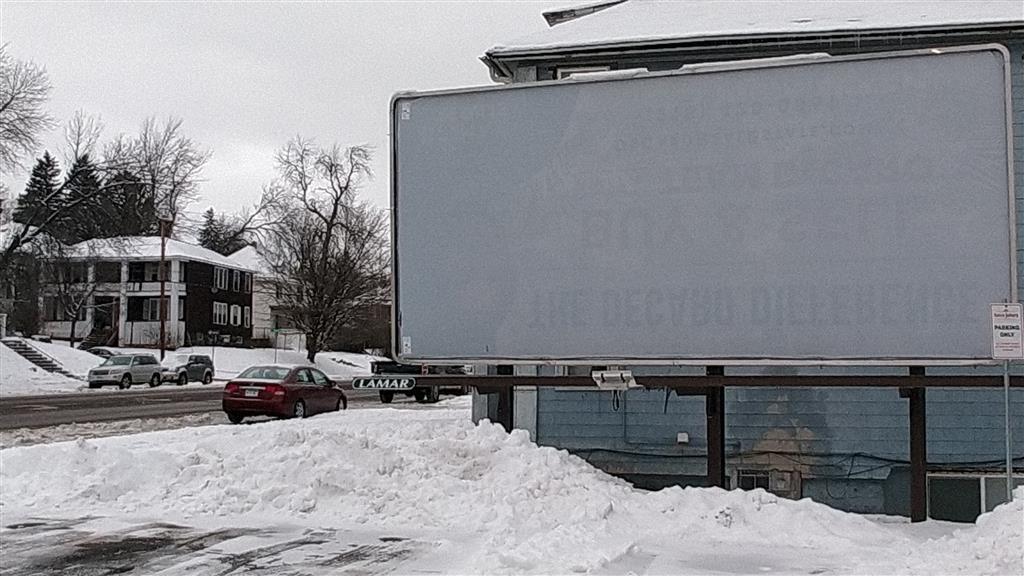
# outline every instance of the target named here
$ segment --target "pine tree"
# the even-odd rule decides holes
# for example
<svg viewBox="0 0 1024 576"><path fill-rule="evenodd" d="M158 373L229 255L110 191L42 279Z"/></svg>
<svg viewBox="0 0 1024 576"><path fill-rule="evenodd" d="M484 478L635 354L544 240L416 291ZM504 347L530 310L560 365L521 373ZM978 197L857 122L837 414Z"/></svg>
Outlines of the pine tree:
<svg viewBox="0 0 1024 576"><path fill-rule="evenodd" d="M57 161L46 151L33 168L23 196L18 201L13 214L14 221L29 226L36 225L46 220L49 215L63 200L55 196L59 186L60 170Z"/></svg>
<svg viewBox="0 0 1024 576"><path fill-rule="evenodd" d="M200 245L208 249L216 251L220 248L222 237L220 225L213 208L209 208L203 215L203 223L199 232L198 239Z"/></svg>
<svg viewBox="0 0 1024 576"><path fill-rule="evenodd" d="M112 217L108 197L98 193L101 183L95 166L90 159L87 153L75 160L68 172L65 181L67 203L78 203L75 208L68 211L67 218L69 225L64 227L63 237L66 242L73 243L88 239L107 236L111 224L120 221L116 216Z"/></svg>

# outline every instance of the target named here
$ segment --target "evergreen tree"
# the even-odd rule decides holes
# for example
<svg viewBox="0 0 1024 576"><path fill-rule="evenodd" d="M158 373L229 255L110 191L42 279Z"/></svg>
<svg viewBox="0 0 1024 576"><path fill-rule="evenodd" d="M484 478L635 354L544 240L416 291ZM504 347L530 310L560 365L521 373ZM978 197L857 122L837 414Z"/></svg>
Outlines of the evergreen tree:
<svg viewBox="0 0 1024 576"><path fill-rule="evenodd" d="M203 223L199 232L198 237L199 244L204 247L211 250L217 251L220 246L222 235L219 223L213 208L209 208L203 215Z"/></svg>
<svg viewBox="0 0 1024 576"><path fill-rule="evenodd" d="M109 200L106 195L97 193L101 186L101 182L97 175L97 169L86 153L77 158L69 170L65 179L66 201L70 204L78 203L75 207L69 210L67 216L71 221L65 229L63 235L66 242L73 243L88 239L109 236L108 229L120 219L109 210Z"/></svg>
<svg viewBox="0 0 1024 576"><path fill-rule="evenodd" d="M29 226L37 225L45 220L54 208L61 205L62 199L55 195L59 188L60 169L56 160L46 150L42 158L38 159L32 171L23 196L19 198L13 214L14 221Z"/></svg>

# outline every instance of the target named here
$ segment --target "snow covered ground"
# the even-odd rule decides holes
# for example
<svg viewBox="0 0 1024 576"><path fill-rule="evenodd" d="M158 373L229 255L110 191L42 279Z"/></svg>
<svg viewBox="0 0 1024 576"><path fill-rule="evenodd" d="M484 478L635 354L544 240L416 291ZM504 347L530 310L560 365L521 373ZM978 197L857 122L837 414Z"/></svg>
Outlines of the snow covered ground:
<svg viewBox="0 0 1024 576"><path fill-rule="evenodd" d="M38 368L5 346L0 345L0 395L24 395L73 392L88 389L81 381L50 373ZM289 350L277 350L265 348L249 349L205 346L179 349L168 354L204 354L213 356L217 378L223 380L230 379L251 365L273 363L306 364L305 353ZM84 379L90 369L102 363L103 359L91 353L69 347L66 342L45 343L28 339L29 344L62 364L66 370ZM317 355L316 365L328 375L340 379L346 379L370 373L370 363L378 358L369 355L343 352L322 352ZM153 349L107 348L113 351L128 353L159 353Z"/></svg>
<svg viewBox="0 0 1024 576"><path fill-rule="evenodd" d="M250 426L207 426L0 450L0 501L11 574L31 573L54 559L60 547L47 545L47 529L66 536L71 529L93 543L140 534L194 543L189 547L167 546L168 554L139 556L134 565L138 573L183 574L242 574L261 567L307 574L333 573L342 562L358 562L361 573L637 573L658 574L785 573L822 574L1022 574L1024 489L1017 490L1017 500L980 518L976 525L954 530L950 524L909 525L840 512L808 500L788 501L759 490L749 492L691 488L645 492L605 474L566 452L534 445L521 430L509 434L496 425L470 423L468 398L462 397L420 410L376 408L324 415L301 421L270 421ZM204 535L206 546L195 546L197 534Z"/></svg>
<svg viewBox="0 0 1024 576"><path fill-rule="evenodd" d="M6 346L0 343L0 395L6 396L13 395L28 395L73 392L80 389L84 386L84 382L56 374L50 373L36 366Z"/></svg>

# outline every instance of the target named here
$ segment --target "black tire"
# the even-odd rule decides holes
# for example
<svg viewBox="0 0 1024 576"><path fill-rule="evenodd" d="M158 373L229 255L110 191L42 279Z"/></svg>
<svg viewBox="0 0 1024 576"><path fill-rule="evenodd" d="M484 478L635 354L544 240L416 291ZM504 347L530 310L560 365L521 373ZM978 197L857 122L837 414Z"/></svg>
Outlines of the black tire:
<svg viewBox="0 0 1024 576"><path fill-rule="evenodd" d="M180 374L177 381L177 385L179 386L183 386L187 384L188 383L188 379L187 374L183 373L181 374Z"/></svg>
<svg viewBox="0 0 1024 576"><path fill-rule="evenodd" d="M347 399L343 396L339 396L336 406L336 411L341 411L347 409Z"/></svg>
<svg viewBox="0 0 1024 576"><path fill-rule="evenodd" d="M206 372L202 380L202 384L207 385L213 382L213 377L211 372Z"/></svg>
<svg viewBox="0 0 1024 576"><path fill-rule="evenodd" d="M437 403L440 399L440 388L436 386L432 386L427 389L425 403Z"/></svg>
<svg viewBox="0 0 1024 576"><path fill-rule="evenodd" d="M87 386L91 389L97 389L101 387L102 386L98 383L90 382Z"/></svg>
<svg viewBox="0 0 1024 576"><path fill-rule="evenodd" d="M155 373L149 381L149 387L154 388L160 386L162 383L161 377L159 373Z"/></svg>
<svg viewBox="0 0 1024 576"><path fill-rule="evenodd" d="M381 402L385 404L391 404L394 398L394 391L387 391L381 390L379 394Z"/></svg>
<svg viewBox="0 0 1024 576"><path fill-rule="evenodd" d="M427 393L426 389L422 388L414 388L413 392L416 402L421 403L426 403Z"/></svg>
<svg viewBox="0 0 1024 576"><path fill-rule="evenodd" d="M235 424L239 424L243 421L244 417L241 413L227 412L227 417L230 423Z"/></svg>
<svg viewBox="0 0 1024 576"><path fill-rule="evenodd" d="M130 389L132 385L132 380L130 374L125 374L118 385L120 389Z"/></svg>
<svg viewBox="0 0 1024 576"><path fill-rule="evenodd" d="M305 418L309 415L306 411L306 407L305 403L301 400L294 403L292 417L297 418Z"/></svg>

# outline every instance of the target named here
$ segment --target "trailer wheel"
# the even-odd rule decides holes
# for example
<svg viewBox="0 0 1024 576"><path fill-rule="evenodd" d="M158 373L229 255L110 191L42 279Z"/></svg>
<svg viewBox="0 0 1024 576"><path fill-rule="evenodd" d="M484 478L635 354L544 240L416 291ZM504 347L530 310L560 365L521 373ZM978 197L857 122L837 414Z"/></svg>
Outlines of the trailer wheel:
<svg viewBox="0 0 1024 576"><path fill-rule="evenodd" d="M389 404L393 401L394 397L394 391L385 391L383 390L379 392L379 396L382 403Z"/></svg>
<svg viewBox="0 0 1024 576"><path fill-rule="evenodd" d="M432 386L426 389L426 396L425 403L437 403L440 399L440 388L437 386Z"/></svg>
<svg viewBox="0 0 1024 576"><path fill-rule="evenodd" d="M414 388L413 392L416 402L421 403L426 402L427 394L427 390L424 388Z"/></svg>

